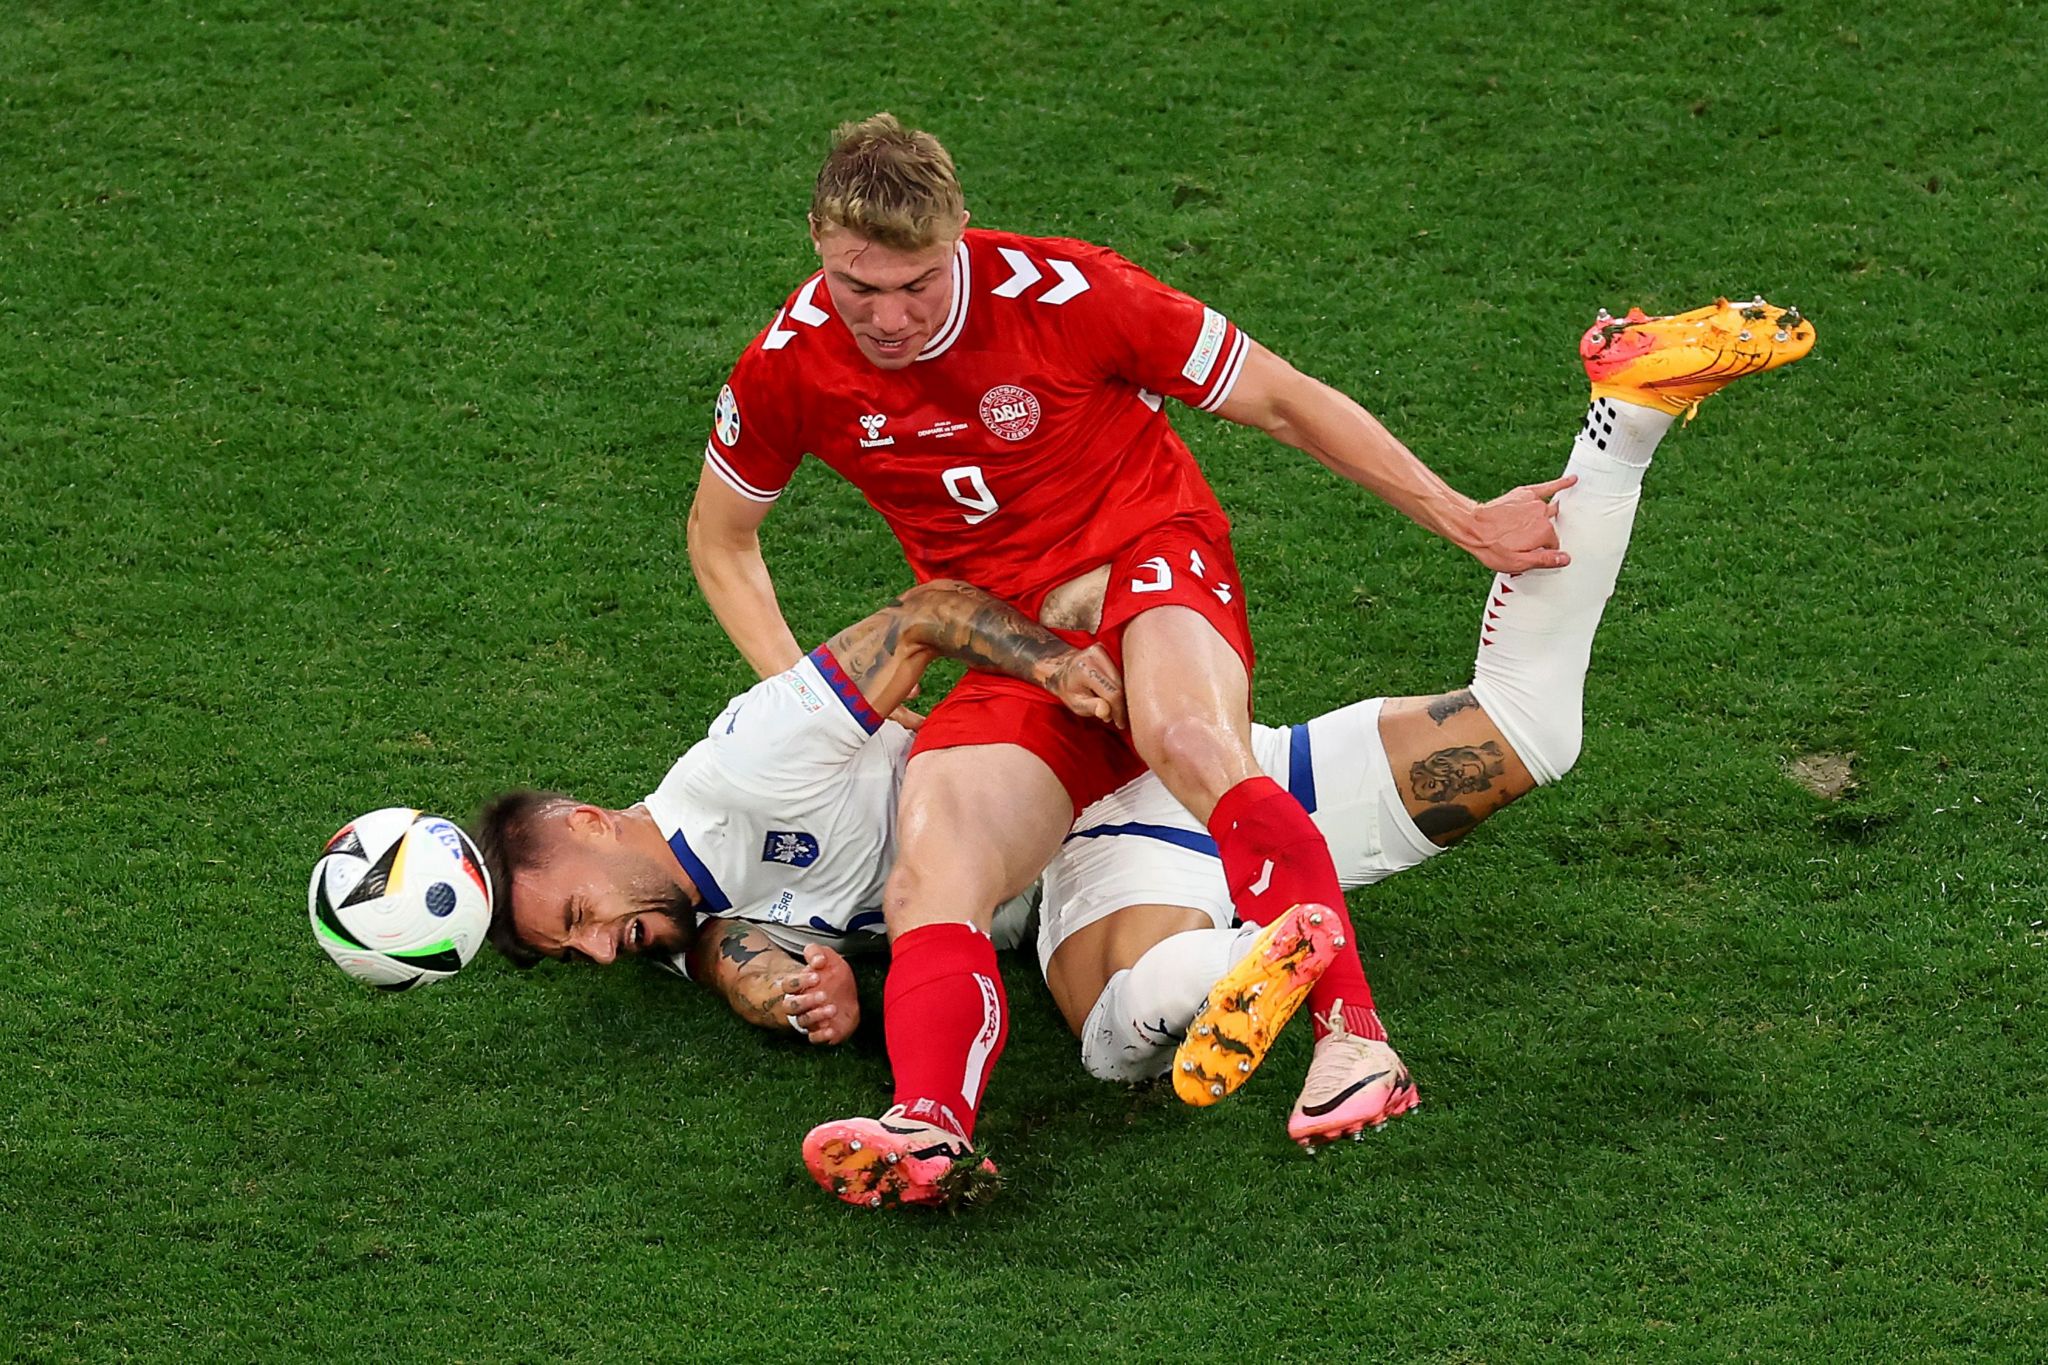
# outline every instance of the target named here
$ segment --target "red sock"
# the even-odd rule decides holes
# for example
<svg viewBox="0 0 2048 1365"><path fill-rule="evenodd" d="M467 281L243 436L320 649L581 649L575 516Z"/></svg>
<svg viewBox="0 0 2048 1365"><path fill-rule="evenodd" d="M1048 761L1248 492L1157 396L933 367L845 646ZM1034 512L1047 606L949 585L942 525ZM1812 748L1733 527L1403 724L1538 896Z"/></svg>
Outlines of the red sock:
<svg viewBox="0 0 2048 1365"><path fill-rule="evenodd" d="M1007 1033L1006 1002L992 940L968 924L942 923L921 926L895 938L884 993L884 1033L894 1076L894 1098L912 1118L943 1126L971 1140L986 1079L1004 1046Z"/></svg>
<svg viewBox="0 0 2048 1365"><path fill-rule="evenodd" d="M1241 920L1264 925L1295 905L1309 901L1326 905L1337 913L1343 925L1344 947L1307 997L1318 1041L1329 1031L1323 1021L1340 1000L1346 1029L1363 1037L1384 1039L1328 844L1297 800L1268 777L1256 777L1240 783L1225 794L1212 813L1208 827L1217 844L1232 899Z"/></svg>

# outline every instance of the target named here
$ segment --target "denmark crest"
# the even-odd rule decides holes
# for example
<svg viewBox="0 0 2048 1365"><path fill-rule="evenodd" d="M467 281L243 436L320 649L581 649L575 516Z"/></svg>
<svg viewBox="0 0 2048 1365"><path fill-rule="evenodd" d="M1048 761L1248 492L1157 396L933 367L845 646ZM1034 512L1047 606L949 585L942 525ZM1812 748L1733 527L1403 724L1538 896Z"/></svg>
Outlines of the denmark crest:
<svg viewBox="0 0 2048 1365"><path fill-rule="evenodd" d="M991 388L982 398L979 405L979 416L984 425L996 436L1007 441L1020 441L1030 436L1040 423L1041 411L1039 400L1028 391L1018 386L1005 384Z"/></svg>

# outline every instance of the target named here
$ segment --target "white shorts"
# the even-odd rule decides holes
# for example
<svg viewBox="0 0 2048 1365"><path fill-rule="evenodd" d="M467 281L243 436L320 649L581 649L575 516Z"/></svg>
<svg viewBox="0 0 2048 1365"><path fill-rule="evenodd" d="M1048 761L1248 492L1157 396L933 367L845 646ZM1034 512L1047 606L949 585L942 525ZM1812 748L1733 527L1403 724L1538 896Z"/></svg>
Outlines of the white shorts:
<svg viewBox="0 0 2048 1365"><path fill-rule="evenodd" d="M1182 905L1208 915L1217 928L1234 924L1235 916L1214 840L1149 771L1085 809L1044 875L1038 948L1042 970L1067 937L1123 908L1140 904ZM1340 881L1348 891L1417 865L1441 850L1418 831L1396 791L1377 725L1382 698L1359 702L1293 727L1254 726L1253 749L1260 768L1299 799L1329 843Z"/></svg>

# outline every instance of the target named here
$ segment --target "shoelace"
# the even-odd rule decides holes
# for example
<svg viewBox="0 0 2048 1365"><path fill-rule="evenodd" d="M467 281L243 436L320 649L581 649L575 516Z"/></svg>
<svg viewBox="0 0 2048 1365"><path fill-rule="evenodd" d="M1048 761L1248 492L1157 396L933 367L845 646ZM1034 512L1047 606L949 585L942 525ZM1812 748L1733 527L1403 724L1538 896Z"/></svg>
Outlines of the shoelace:
<svg viewBox="0 0 2048 1365"><path fill-rule="evenodd" d="M1370 1041L1352 1033L1345 1026L1342 1014L1342 1000L1334 1002L1328 1015L1317 1020L1329 1031L1314 1049L1302 1093L1302 1100L1320 1099L1348 1082L1350 1069L1364 1061L1364 1051Z"/></svg>

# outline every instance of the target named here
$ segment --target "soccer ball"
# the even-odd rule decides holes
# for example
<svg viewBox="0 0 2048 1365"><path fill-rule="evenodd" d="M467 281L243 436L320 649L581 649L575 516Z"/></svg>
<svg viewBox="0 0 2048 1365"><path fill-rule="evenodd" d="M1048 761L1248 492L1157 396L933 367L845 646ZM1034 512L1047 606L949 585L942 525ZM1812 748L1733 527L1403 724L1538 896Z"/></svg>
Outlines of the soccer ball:
<svg viewBox="0 0 2048 1365"><path fill-rule="evenodd" d="M309 892L309 914L316 940L337 965L356 978L384 990L404 990L445 979L469 961L485 939L491 917L491 887L482 858L467 834L451 821L408 807L376 809L345 826L329 840L313 871Z"/></svg>

